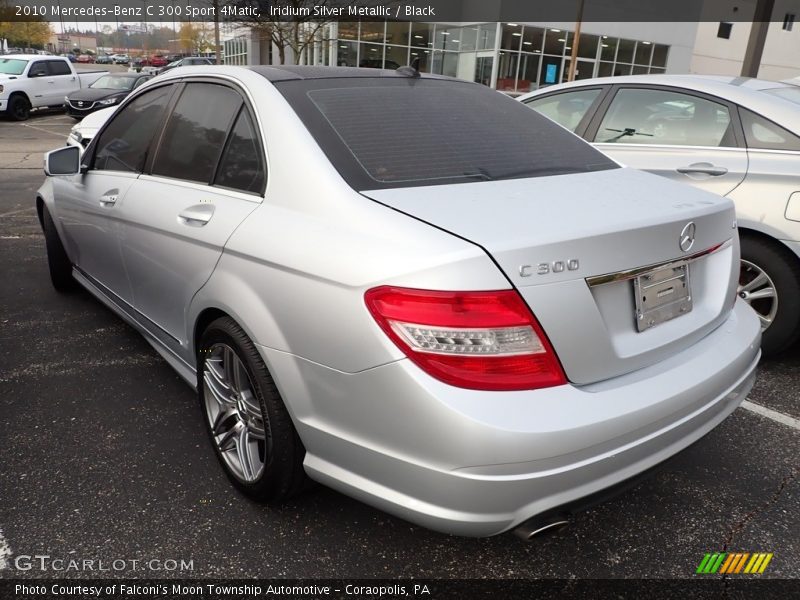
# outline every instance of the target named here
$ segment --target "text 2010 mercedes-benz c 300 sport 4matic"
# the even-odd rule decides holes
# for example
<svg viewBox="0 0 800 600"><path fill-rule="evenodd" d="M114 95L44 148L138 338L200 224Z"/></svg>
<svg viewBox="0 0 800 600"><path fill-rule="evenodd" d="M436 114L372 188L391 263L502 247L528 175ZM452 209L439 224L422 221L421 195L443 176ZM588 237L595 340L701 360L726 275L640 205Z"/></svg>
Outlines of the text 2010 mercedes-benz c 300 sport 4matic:
<svg viewBox="0 0 800 600"><path fill-rule="evenodd" d="M437 530L474 536L545 527L547 518L655 466L709 432L736 408L753 385L761 330L755 313L736 297L739 249L733 204L727 199L621 166L545 117L481 85L418 73L409 66L394 71L286 66L177 68L134 91L102 127L82 155L72 146L46 155L47 179L36 196L53 283L60 290L78 282L137 329L197 392L213 446L232 484L253 498L277 502L301 491L308 477L394 514Z"/></svg>

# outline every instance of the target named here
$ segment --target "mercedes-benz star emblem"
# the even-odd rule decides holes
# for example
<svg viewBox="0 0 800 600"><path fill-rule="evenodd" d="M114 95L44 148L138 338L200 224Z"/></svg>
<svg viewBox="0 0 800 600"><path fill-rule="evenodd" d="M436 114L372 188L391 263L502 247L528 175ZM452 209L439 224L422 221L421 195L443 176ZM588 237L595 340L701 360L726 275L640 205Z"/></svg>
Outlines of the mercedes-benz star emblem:
<svg viewBox="0 0 800 600"><path fill-rule="evenodd" d="M690 222L684 226L684 227L680 234L679 241L679 246L682 251L687 252L693 247L695 240L696 226L694 222Z"/></svg>

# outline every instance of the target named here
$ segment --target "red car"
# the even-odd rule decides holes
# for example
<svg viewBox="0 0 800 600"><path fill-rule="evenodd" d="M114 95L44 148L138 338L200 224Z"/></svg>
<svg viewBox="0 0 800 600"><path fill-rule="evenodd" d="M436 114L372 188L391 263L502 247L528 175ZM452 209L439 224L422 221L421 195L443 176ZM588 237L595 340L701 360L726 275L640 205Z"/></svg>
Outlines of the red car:
<svg viewBox="0 0 800 600"><path fill-rule="evenodd" d="M77 57L76 62L79 63L94 63L95 61L94 57L90 55L86 54L81 54Z"/></svg>
<svg viewBox="0 0 800 600"><path fill-rule="evenodd" d="M150 66L157 67L162 67L167 66L168 62L167 58L160 54L158 55L153 55L150 59Z"/></svg>

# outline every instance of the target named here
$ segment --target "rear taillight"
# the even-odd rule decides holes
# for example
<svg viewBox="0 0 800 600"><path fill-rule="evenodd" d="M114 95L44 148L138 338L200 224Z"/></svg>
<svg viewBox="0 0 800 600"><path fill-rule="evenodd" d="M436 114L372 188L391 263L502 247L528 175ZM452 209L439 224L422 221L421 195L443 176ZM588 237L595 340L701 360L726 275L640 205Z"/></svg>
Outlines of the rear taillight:
<svg viewBox="0 0 800 600"><path fill-rule="evenodd" d="M513 290L466 292L433 291L384 286L368 290L364 296L367 307L382 329L409 358L427 373L448 384L464 388L486 390L522 390L548 387L565 384L566 378L557 357L540 326L518 293Z"/></svg>

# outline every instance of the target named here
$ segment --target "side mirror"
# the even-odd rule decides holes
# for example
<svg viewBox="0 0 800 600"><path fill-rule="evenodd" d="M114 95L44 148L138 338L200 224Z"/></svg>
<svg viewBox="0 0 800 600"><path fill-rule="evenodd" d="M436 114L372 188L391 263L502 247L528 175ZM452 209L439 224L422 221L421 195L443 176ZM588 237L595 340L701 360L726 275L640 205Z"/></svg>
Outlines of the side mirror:
<svg viewBox="0 0 800 600"><path fill-rule="evenodd" d="M75 175L81 172L80 157L81 152L79 148L75 146L67 146L46 153L44 159L44 172L49 176Z"/></svg>

